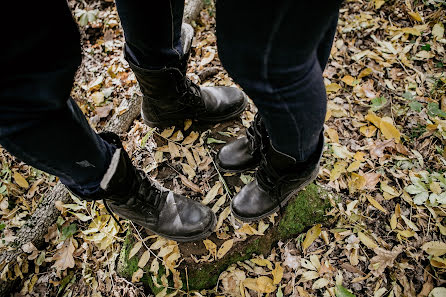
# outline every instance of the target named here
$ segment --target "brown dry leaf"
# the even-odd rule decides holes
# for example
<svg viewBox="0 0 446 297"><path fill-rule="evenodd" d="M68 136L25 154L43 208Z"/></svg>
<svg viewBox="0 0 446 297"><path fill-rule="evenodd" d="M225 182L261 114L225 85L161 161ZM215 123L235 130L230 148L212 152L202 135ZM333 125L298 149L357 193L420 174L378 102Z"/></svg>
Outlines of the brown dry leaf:
<svg viewBox="0 0 446 297"><path fill-rule="evenodd" d="M250 261L259 266L265 267L265 266L269 268L271 271L273 268L273 264L269 260L261 258L252 258L254 259L250 259Z"/></svg>
<svg viewBox="0 0 446 297"><path fill-rule="evenodd" d="M29 185L27 181L21 174L16 171L15 171L13 175L14 181L21 187L27 189L29 188Z"/></svg>
<svg viewBox="0 0 446 297"><path fill-rule="evenodd" d="M197 168L197 165L194 158L192 154L189 150L188 148L184 147L182 148L183 152L184 156L185 156L188 163L194 170Z"/></svg>
<svg viewBox="0 0 446 297"><path fill-rule="evenodd" d="M173 159L179 157L181 157L180 150L179 152L179 147L174 143L170 141L168 143L169 153L171 154L171 158Z"/></svg>
<svg viewBox="0 0 446 297"><path fill-rule="evenodd" d="M378 140L374 143L374 145L370 147L370 154L372 158L379 158L384 156L384 150L387 148L395 148L395 144L394 139L390 139L382 142Z"/></svg>
<svg viewBox="0 0 446 297"><path fill-rule="evenodd" d="M138 241L132 248L129 253L128 257L129 261L134 255L136 255L141 248L142 246L142 241Z"/></svg>
<svg viewBox="0 0 446 297"><path fill-rule="evenodd" d="M51 259L56 260L53 266L54 267L59 271L74 267L75 263L73 256L73 251L74 253L75 249L71 236L70 238L66 239L62 246L61 247L55 254Z"/></svg>
<svg viewBox="0 0 446 297"><path fill-rule="evenodd" d="M439 241L431 241L426 243L421 247L427 254L434 256L441 256L445 254L446 254L446 243Z"/></svg>
<svg viewBox="0 0 446 297"><path fill-rule="evenodd" d="M144 273L144 272L140 267L138 270L133 273L131 281L134 283L139 282L142 277Z"/></svg>
<svg viewBox="0 0 446 297"><path fill-rule="evenodd" d="M304 252L317 238L318 238L321 233L321 224L318 224L314 226L309 230L308 231L304 240L302 244L302 248Z"/></svg>
<svg viewBox="0 0 446 297"><path fill-rule="evenodd" d="M216 196L222 187L222 183L218 181L219 182L216 182L214 186L209 191L206 195L202 202L200 202L204 205L206 205L210 203Z"/></svg>
<svg viewBox="0 0 446 297"><path fill-rule="evenodd" d="M182 145L187 145L192 144L198 139L199 135L199 133L194 131L193 131L183 140Z"/></svg>
<svg viewBox="0 0 446 297"><path fill-rule="evenodd" d="M91 99L95 105L98 105L104 101L104 97L105 98L103 93L101 92L95 92L91 95Z"/></svg>
<svg viewBox="0 0 446 297"><path fill-rule="evenodd" d="M217 224L215 230L219 230L222 225L224 220L228 217L231 212L231 208L228 206L221 212L217 221Z"/></svg>
<svg viewBox="0 0 446 297"><path fill-rule="evenodd" d="M138 262L138 267L143 268L145 267L149 260L151 255L149 250L146 250L142 255Z"/></svg>
<svg viewBox="0 0 446 297"><path fill-rule="evenodd" d="M334 181L338 179L342 174L346 172L347 162L343 160L339 161L337 161L333 166L333 168L330 173L330 181Z"/></svg>
<svg viewBox="0 0 446 297"><path fill-rule="evenodd" d="M374 249L374 251L377 255L373 257L370 261L369 269L371 270L373 274L377 277L381 276L384 271L386 267L391 266L389 267L393 266L393 264L397 256L401 253L403 249L402 246L396 246L398 247L394 247L392 251L386 250L382 248L378 247Z"/></svg>
<svg viewBox="0 0 446 297"><path fill-rule="evenodd" d="M421 22L423 21L422 18L418 12L410 11L407 12L408 14L414 21Z"/></svg>
<svg viewBox="0 0 446 297"><path fill-rule="evenodd" d="M167 139L168 138L172 135L175 129L175 126L172 126L172 127L164 129L162 133L161 134L162 137Z"/></svg>
<svg viewBox="0 0 446 297"><path fill-rule="evenodd" d="M232 248L234 241L235 240L231 239L226 241L225 241L220 247L217 253L217 259L220 259L225 256L228 251Z"/></svg>
<svg viewBox="0 0 446 297"><path fill-rule="evenodd" d="M188 164L185 163L181 163L183 170L184 173L188 175L188 179L191 180L195 177L196 174L194 169Z"/></svg>
<svg viewBox="0 0 446 297"><path fill-rule="evenodd" d="M202 191L199 186L195 184L184 176L185 175L180 175L180 178L183 184L192 190L199 193L202 193Z"/></svg>

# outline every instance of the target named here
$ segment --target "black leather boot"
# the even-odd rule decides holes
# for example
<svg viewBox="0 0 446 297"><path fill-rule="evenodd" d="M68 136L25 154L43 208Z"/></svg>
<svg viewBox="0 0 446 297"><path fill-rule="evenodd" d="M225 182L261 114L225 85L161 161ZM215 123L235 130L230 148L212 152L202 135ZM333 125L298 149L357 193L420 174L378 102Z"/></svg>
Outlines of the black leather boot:
<svg viewBox="0 0 446 297"><path fill-rule="evenodd" d="M166 68L159 70L153 70L145 69L139 66L126 54L126 58L136 77L143 95L143 99L141 111L142 117L145 123L151 127L166 127L174 125L182 125L185 119L195 119L205 123L215 123L227 120L237 116L244 110L247 104L247 97L242 91L236 88L220 86L216 87L200 87L193 83L186 75L187 62L189 57L191 44L193 35L193 28L187 24L183 24L182 33L183 49L184 55L177 67Z"/></svg>
<svg viewBox="0 0 446 297"><path fill-rule="evenodd" d="M266 143L262 140L261 157L260 167L257 170L255 180L243 187L241 191L234 197L231 203L232 213L237 219L248 222L258 220L267 217L280 209L303 188L309 184L317 177L319 169L319 161L321 157L323 149L323 135L321 134L317 149L307 161L303 162L298 162L292 157L278 151L272 146L269 140Z"/></svg>
<svg viewBox="0 0 446 297"><path fill-rule="evenodd" d="M215 227L217 218L210 208L184 196L175 193L161 186L147 177L144 173L133 166L127 154L122 147L119 137L112 133L101 133L101 137L118 148L114 154L110 165L100 184L103 190L89 197L79 197L86 200L103 200L105 205L121 217L132 221L165 238L181 242L201 240L209 236Z"/></svg>
<svg viewBox="0 0 446 297"><path fill-rule="evenodd" d="M250 126L246 131L246 136L242 137L223 146L217 154L216 163L220 170L224 172L242 172L247 170L256 168L259 164L261 159L260 154L261 139L267 137L267 133L259 114L257 113L255 116L253 121Z"/></svg>

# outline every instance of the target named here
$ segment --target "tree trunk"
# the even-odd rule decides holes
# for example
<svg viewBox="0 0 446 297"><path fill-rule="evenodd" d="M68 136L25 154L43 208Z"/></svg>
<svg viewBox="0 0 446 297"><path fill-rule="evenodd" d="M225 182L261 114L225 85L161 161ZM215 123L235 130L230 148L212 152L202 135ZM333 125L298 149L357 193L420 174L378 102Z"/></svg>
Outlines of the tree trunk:
<svg viewBox="0 0 446 297"><path fill-rule="evenodd" d="M318 223L322 223L327 222L325 215L327 211L331 206L330 202L335 200L332 193L329 193L320 186L312 184L303 189L293 200L292 199L283 211L275 220L275 225L268 228L264 235L260 236L250 236L244 241L237 241L223 258L209 263L195 263L191 255L200 257L209 253L202 242L184 243L179 244L180 250L183 261L178 269L182 275L184 287L187 283L190 290L195 290L208 289L215 286L219 275L232 264L251 258L254 254L267 256L270 252L272 248L278 241L296 237L307 229ZM134 243L133 236L129 234L122 249L118 265L118 274L126 278L131 279L132 275L138 268L138 256L133 257L129 260L128 255ZM149 264L144 269L145 275L141 280L144 282L145 286L150 288L155 294L163 289L153 285ZM220 247L224 240L219 240L214 235L209 238ZM169 285L173 288L173 283Z"/></svg>

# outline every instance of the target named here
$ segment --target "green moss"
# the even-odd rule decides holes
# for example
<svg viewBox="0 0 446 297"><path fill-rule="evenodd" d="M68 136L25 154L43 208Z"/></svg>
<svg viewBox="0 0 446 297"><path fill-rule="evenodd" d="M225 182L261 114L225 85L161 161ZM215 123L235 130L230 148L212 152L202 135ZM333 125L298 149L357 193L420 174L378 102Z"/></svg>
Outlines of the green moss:
<svg viewBox="0 0 446 297"><path fill-rule="evenodd" d="M330 206L329 200L327 198L328 193L315 184L311 184L301 191L300 191L296 198L289 203L283 218L280 220L278 228L278 239L285 239L296 235L303 232L308 227L323 221L326 211Z"/></svg>
<svg viewBox="0 0 446 297"><path fill-rule="evenodd" d="M139 269L138 265L139 259L136 255L130 259L128 259L129 254L135 243L134 237L131 232L127 232L120 254L119 258L118 267L118 274L123 277L131 280L133 273ZM146 265L144 269L144 274L140 281L144 284L145 287L150 289L155 295L164 289L163 287L158 288L154 284L152 278L152 274L150 271L150 265ZM159 283L161 283L161 277L165 272L165 268L161 265L158 272L157 281Z"/></svg>

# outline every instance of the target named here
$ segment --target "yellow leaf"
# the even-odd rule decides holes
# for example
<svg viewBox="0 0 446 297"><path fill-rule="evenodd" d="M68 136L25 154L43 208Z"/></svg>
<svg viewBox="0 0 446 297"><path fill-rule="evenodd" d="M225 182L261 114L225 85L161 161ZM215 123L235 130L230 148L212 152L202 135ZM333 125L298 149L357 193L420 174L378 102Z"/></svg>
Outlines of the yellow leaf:
<svg viewBox="0 0 446 297"><path fill-rule="evenodd" d="M361 190L366 186L367 182L366 178L362 175L352 172L351 174L351 178L348 183L349 191L352 193L356 192L357 190Z"/></svg>
<svg viewBox="0 0 446 297"><path fill-rule="evenodd" d="M273 280L271 278L264 276L260 276L260 277L256 279L248 278L243 281L243 284L245 287L260 293L271 293L275 291L277 287L273 284Z"/></svg>
<svg viewBox="0 0 446 297"><path fill-rule="evenodd" d="M418 12L409 11L408 13L410 17L414 20L418 22L422 22L422 18Z"/></svg>
<svg viewBox="0 0 446 297"><path fill-rule="evenodd" d="M336 130L332 128L327 128L326 131L331 141L334 142L339 143L339 138L338 134Z"/></svg>
<svg viewBox="0 0 446 297"><path fill-rule="evenodd" d="M421 34L421 33L418 29L413 27L412 28L408 27L410 28L403 28L402 31L403 33L410 34L416 36L420 36Z"/></svg>
<svg viewBox="0 0 446 297"><path fill-rule="evenodd" d="M358 161L362 161L361 162L365 161L365 157L364 159L365 153L363 152L358 151L354 154L353 158Z"/></svg>
<svg viewBox="0 0 446 297"><path fill-rule="evenodd" d="M402 231L398 231L398 235L408 238L409 238L415 235L415 232L411 230L406 230Z"/></svg>
<svg viewBox="0 0 446 297"><path fill-rule="evenodd" d="M13 176L14 179L17 184L21 187L26 189L29 188L29 185L27 181L21 174L16 171Z"/></svg>
<svg viewBox="0 0 446 297"><path fill-rule="evenodd" d="M134 283L137 282L139 282L142 277L144 273L144 272L140 267L138 270L133 273L131 281Z"/></svg>
<svg viewBox="0 0 446 297"><path fill-rule="evenodd" d="M231 239L224 242L219 249L217 253L217 259L221 259L232 247L234 242L233 239Z"/></svg>
<svg viewBox="0 0 446 297"><path fill-rule="evenodd" d="M217 253L217 247L215 243L208 239L204 239L203 242L206 248L211 254L214 258L216 257Z"/></svg>
<svg viewBox="0 0 446 297"><path fill-rule="evenodd" d="M341 89L341 86L340 85L335 83L332 83L326 86L326 91L329 92L336 92Z"/></svg>
<svg viewBox="0 0 446 297"><path fill-rule="evenodd" d="M318 238L321 233L321 224L318 224L314 226L309 230L308 231L304 240L302 244L302 248L304 251Z"/></svg>
<svg viewBox="0 0 446 297"><path fill-rule="evenodd" d="M445 269L446 267L446 259L443 259L439 257L432 257L430 260L431 265L438 268Z"/></svg>
<svg viewBox="0 0 446 297"><path fill-rule="evenodd" d="M193 131L183 140L182 144L185 145L193 144L197 139L199 137L199 133L194 131Z"/></svg>
<svg viewBox="0 0 446 297"><path fill-rule="evenodd" d="M430 255L435 256L441 256L445 254L446 254L446 243L439 241L432 241L424 244L423 243L422 249L427 253Z"/></svg>
<svg viewBox="0 0 446 297"><path fill-rule="evenodd" d="M330 173L330 181L334 181L338 179L342 174L343 173L347 172L346 171L347 162L342 160L341 161L337 161L334 165L332 170Z"/></svg>
<svg viewBox="0 0 446 297"><path fill-rule="evenodd" d="M392 230L396 229L397 223L397 216L394 214L392 214L390 222L390 225Z"/></svg>
<svg viewBox="0 0 446 297"><path fill-rule="evenodd" d="M367 137L371 137L374 136L377 129L375 126L369 125L371 126L364 126L360 127L360 133Z"/></svg>
<svg viewBox="0 0 446 297"><path fill-rule="evenodd" d="M377 127L380 127L381 119L380 117L376 116L376 114L370 111L366 116L365 119L369 121Z"/></svg>
<svg viewBox="0 0 446 297"><path fill-rule="evenodd" d="M224 220L228 217L231 212L231 209L228 205L220 214L218 220L217 219L217 224L215 230L219 230L220 229L222 225Z"/></svg>
<svg viewBox="0 0 446 297"><path fill-rule="evenodd" d="M143 254L139 260L138 265L138 267L143 268L144 268L148 261L149 261L150 257L150 251L148 250L146 250Z"/></svg>
<svg viewBox="0 0 446 297"><path fill-rule="evenodd" d="M350 86L353 86L357 84L357 82L354 77L350 76L351 75L347 75L345 76L341 79L344 83L345 83Z"/></svg>
<svg viewBox="0 0 446 297"><path fill-rule="evenodd" d="M192 124L192 120L190 119L186 119L184 122L184 131L187 131L190 127Z"/></svg>
<svg viewBox="0 0 446 297"><path fill-rule="evenodd" d="M284 268L281 266L280 262L275 262L275 267L273 271L272 270L273 280L273 284L276 285L280 283L283 277L284 272Z"/></svg>
<svg viewBox="0 0 446 297"><path fill-rule="evenodd" d="M385 2L385 0L374 0L375 9L379 9Z"/></svg>
<svg viewBox="0 0 446 297"><path fill-rule="evenodd" d="M362 70L358 76L358 79L360 79L369 75L373 72L371 68L366 68Z"/></svg>
<svg viewBox="0 0 446 297"><path fill-rule="evenodd" d="M359 161L355 161L351 163L347 169L347 172L351 172L355 171L359 169L362 163Z"/></svg>
<svg viewBox="0 0 446 297"><path fill-rule="evenodd" d="M393 120L389 117L383 117L381 120L380 125L379 127L385 138L390 139L395 139L396 143L399 143L401 134L400 133L397 128L393 125Z"/></svg>
<svg viewBox="0 0 446 297"><path fill-rule="evenodd" d="M175 129L175 126L173 126L164 130L163 131L161 134L162 137L167 139L168 138L172 135Z"/></svg>
<svg viewBox="0 0 446 297"><path fill-rule="evenodd" d="M260 258L254 258L250 260L250 261L259 266L265 267L263 266L265 266L269 268L271 270L273 269L273 265L272 264L269 260Z"/></svg>
<svg viewBox="0 0 446 297"><path fill-rule="evenodd" d="M367 198L370 203L373 206L377 209L387 214L387 210L382 207L374 198L368 195L367 194Z"/></svg>
<svg viewBox="0 0 446 297"><path fill-rule="evenodd" d="M367 236L363 233L362 232L358 232L358 237L363 244L367 247L371 249L378 247L374 240Z"/></svg>
<svg viewBox="0 0 446 297"><path fill-rule="evenodd" d="M238 233L243 233L249 235L258 235L258 233L256 229L254 228L249 224L243 224L243 226L235 231Z"/></svg>
<svg viewBox="0 0 446 297"><path fill-rule="evenodd" d="M142 246L142 242L140 241L138 241L132 248L129 253L128 258L129 260L139 251Z"/></svg>

